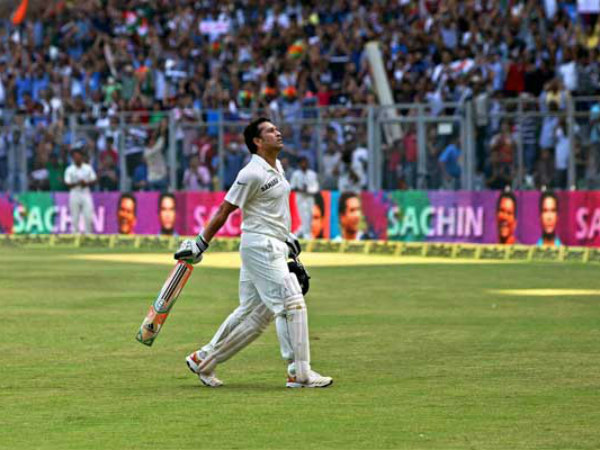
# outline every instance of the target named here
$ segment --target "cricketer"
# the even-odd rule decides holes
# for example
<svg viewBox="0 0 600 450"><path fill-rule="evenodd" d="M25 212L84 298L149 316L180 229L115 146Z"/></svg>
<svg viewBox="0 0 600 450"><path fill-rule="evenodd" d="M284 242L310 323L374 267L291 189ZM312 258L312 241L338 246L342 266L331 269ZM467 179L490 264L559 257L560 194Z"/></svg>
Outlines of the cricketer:
<svg viewBox="0 0 600 450"><path fill-rule="evenodd" d="M240 304L222 324L210 342L186 358L187 365L199 378L203 384L216 388L224 383L215 376L216 366L230 358L258 337L274 317L282 357L287 361L287 387L294 388L331 386L333 379L311 370L307 310L301 286L297 276L288 269L287 259L297 257L300 252L300 246L296 237L290 232L291 218L289 207L290 186L285 177L283 168L277 157L283 147L282 133L269 119L260 118L251 122L244 130L245 143L252 156L250 162L241 170L215 215L195 240L184 240L175 254L175 259L188 261L194 264L200 262L212 238L224 224L230 214L238 208L242 210L242 230L240 250L242 264L240 273L239 290Z"/></svg>

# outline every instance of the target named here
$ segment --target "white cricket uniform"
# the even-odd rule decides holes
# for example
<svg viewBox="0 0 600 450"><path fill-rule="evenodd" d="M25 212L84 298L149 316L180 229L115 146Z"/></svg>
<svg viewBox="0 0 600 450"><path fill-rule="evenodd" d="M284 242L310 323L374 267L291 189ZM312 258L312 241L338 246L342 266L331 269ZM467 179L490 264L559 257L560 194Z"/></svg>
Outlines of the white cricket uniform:
<svg viewBox="0 0 600 450"><path fill-rule="evenodd" d="M237 178L225 197L226 201L242 209L242 232L240 250L242 261L240 280L242 304L245 300L257 301L262 300L273 313L278 314L282 312L285 287L283 283L284 276L290 274L287 265L288 248L285 241L290 230L291 220L289 205L290 186L285 177L280 161L276 161L277 169L273 168L261 156L253 155L250 161L238 174Z"/></svg>
<svg viewBox="0 0 600 450"><path fill-rule="evenodd" d="M84 227L84 233L92 233L93 201L89 187L74 186L70 189L69 200L69 206L72 222L72 231L77 234L79 231L80 213L83 217ZM73 163L66 169L64 178L66 183L71 184L83 181L90 183L96 181L97 178L94 169L88 164L84 163L78 167Z"/></svg>
<svg viewBox="0 0 600 450"><path fill-rule="evenodd" d="M291 226L289 203L290 186L286 179L281 163L276 161L277 169L273 168L260 156L252 155L251 160L238 174L234 183L224 199L242 210L242 232L240 250L242 262L239 285L240 306L231 314L221 326L209 344L203 347L204 351L209 352L252 312L256 312L267 320L274 316L283 316L285 306L283 302L297 291L291 283L289 270L287 266L288 248L285 242ZM293 351L286 336L280 337L281 352L284 359L293 359ZM278 334L287 332L284 320L277 326Z"/></svg>
<svg viewBox="0 0 600 450"><path fill-rule="evenodd" d="M296 195L296 202L301 218L301 229L300 233L302 237L306 239L311 238L311 232L312 216L314 204L314 196L319 192L319 185L317 175L313 170L309 169L305 172L298 168L292 175L290 182L292 189L297 190Z"/></svg>

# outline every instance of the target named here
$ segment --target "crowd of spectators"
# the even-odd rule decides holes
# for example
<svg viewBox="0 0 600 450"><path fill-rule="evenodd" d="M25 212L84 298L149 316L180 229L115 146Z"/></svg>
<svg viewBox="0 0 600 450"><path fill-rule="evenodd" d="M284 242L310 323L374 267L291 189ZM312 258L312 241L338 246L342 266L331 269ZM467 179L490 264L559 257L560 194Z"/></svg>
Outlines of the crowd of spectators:
<svg viewBox="0 0 600 450"><path fill-rule="evenodd" d="M428 0L366 1L358 0L265 2L260 0L214 1L204 0L99 0L86 2L52 1L31 10L21 26L2 21L0 31L0 103L4 126L0 134L0 189L8 187L8 147L25 148L30 189L62 189L61 173L68 159L69 149L83 146L98 172L100 190L118 190L120 172L126 172L134 189L167 189L168 177L166 147L173 142L177 148L177 187L189 189L216 189L221 174L226 188L248 156L236 126L226 129L224 161L218 161L218 119L242 120L264 110L283 125L286 149L281 159L291 170L303 156L320 175L322 188L364 189L368 186L366 109L358 106L378 104L364 48L368 41L379 40L395 103L422 103L426 115L436 117L463 114L467 103L473 107L478 188L500 188L516 179L517 147L522 144L525 181L531 188L549 184L566 188L566 161L573 150L576 154L578 179L597 180L600 161L600 105L590 100L577 103L576 110L588 114L579 124L582 137L575 146L563 117L573 97L598 93L600 25L596 14L581 14L575 1L541 2L534 0ZM464 144L459 138L459 130L441 121L426 130L426 170L422 173L417 162L418 133L413 124L403 127L403 137L384 143L384 188L459 188ZM322 128L298 125L300 119L311 120L317 106L329 108ZM364 119L363 125L346 124L346 118ZM509 100L526 99L524 111ZM414 115L419 110L406 107L403 114ZM167 126L171 113L177 126ZM530 112L519 120L515 112ZM72 129L84 130L73 136Z"/></svg>

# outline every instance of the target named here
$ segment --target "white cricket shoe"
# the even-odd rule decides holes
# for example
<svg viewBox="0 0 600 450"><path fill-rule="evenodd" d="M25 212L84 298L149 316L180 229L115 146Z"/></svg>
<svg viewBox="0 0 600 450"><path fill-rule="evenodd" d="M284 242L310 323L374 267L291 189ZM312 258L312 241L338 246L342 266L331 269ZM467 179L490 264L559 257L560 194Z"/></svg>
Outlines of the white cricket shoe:
<svg viewBox="0 0 600 450"><path fill-rule="evenodd" d="M329 386L333 384L333 379L330 377L323 376L316 372L312 370L310 370L308 378L306 382L297 382L295 375L288 374L288 379L285 387L292 388L324 388Z"/></svg>
<svg viewBox="0 0 600 450"><path fill-rule="evenodd" d="M199 350L192 353L186 357L186 362L188 367L194 374L198 375L199 379L205 386L212 387L218 387L223 385L223 383L220 379L216 377L214 371L207 373L203 373L199 372L199 366L201 362L205 357L205 352Z"/></svg>
<svg viewBox="0 0 600 450"><path fill-rule="evenodd" d="M198 376L200 380L205 386L210 387L214 387L212 388L223 386L224 383L218 378L215 376L214 372L211 372L211 373L207 375L200 373L199 372Z"/></svg>

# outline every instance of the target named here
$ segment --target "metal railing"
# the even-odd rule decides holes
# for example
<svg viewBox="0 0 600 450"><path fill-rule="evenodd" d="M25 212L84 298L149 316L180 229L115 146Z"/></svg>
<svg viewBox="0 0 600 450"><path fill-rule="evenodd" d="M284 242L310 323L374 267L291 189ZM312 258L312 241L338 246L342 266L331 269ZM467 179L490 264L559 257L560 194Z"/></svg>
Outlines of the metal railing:
<svg viewBox="0 0 600 450"><path fill-rule="evenodd" d="M568 151L568 166L564 183L556 188L594 188L600 186L600 97L566 97L558 109L551 108L545 99L521 97L511 100L486 99L483 115L475 99L462 103L420 104L400 104L386 107L368 105L302 108L285 104L277 110L222 110L190 111L187 115L177 110L158 112L127 112L99 121L82 120L81 116L73 115L65 117L23 116L2 111L3 124L0 128L0 189L21 192L31 188L33 172L47 163L48 154L59 152L64 157L68 149L76 145L85 147L92 166L103 171L101 157L110 136L117 153L118 189L124 191L135 189L134 176L152 136L156 138L164 125L164 156L168 169L165 187L171 190L183 189L182 178L194 155L211 171L212 181L209 189L227 189L239 169L249 157L241 134L249 119L261 115L273 118L282 131L286 146L280 157L289 170L293 168L298 158L307 157L312 167L318 172L323 188L336 189L341 176L350 172L358 173L357 189L483 189L499 168L494 149L495 136L511 136L504 141L502 169L508 174L506 182L516 189L536 188L536 164L540 162L541 136L549 142L551 152L555 152L558 126L564 126L562 151ZM454 161L444 161L441 155L453 144L461 154L453 154ZM508 132L502 135L502 123L508 124ZM452 164L460 168L449 173Z"/></svg>

